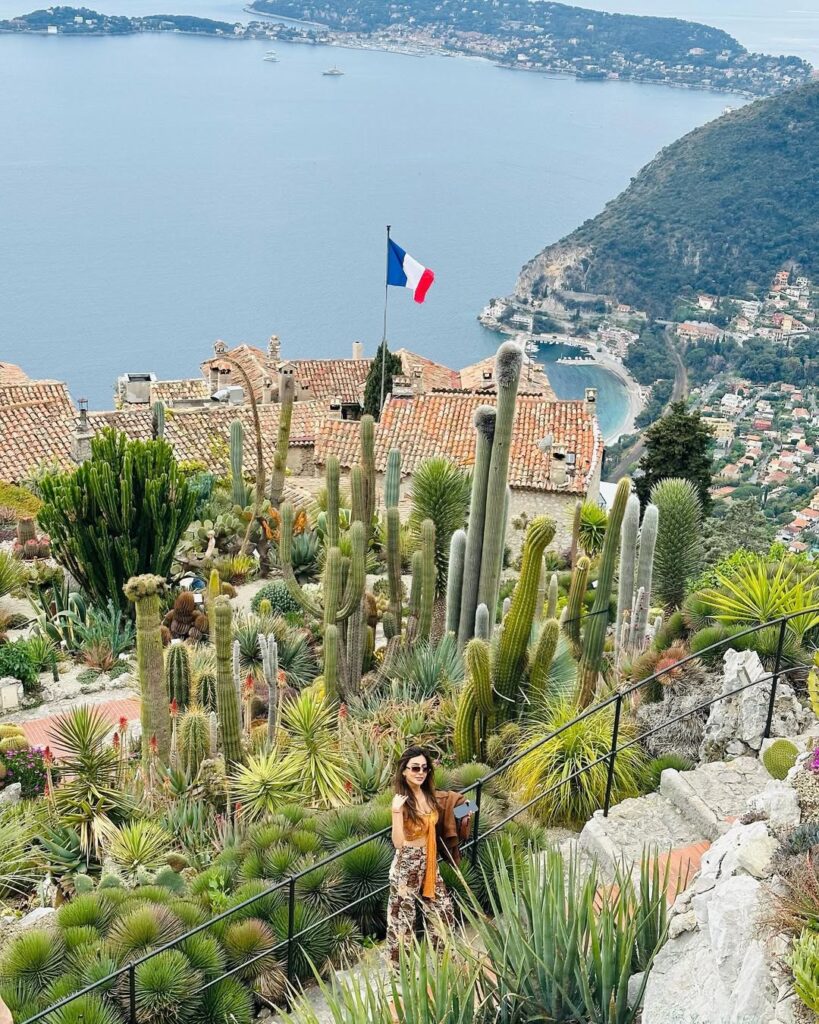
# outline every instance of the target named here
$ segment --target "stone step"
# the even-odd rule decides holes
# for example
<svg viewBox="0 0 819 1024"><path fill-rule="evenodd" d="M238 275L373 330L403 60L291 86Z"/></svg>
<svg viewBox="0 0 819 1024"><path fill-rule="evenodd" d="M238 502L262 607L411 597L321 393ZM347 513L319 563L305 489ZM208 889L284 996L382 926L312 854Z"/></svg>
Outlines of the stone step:
<svg viewBox="0 0 819 1024"><path fill-rule="evenodd" d="M581 848L597 859L604 877L612 877L618 865L624 861L638 869L645 847L655 847L662 855L680 847L688 847L699 842L704 838L675 805L658 792L639 798L627 799L611 808L608 817L604 817L602 811L597 811L584 827L579 840Z"/></svg>
<svg viewBox="0 0 819 1024"><path fill-rule="evenodd" d="M727 831L731 823L745 812L748 800L763 790L770 777L761 762L751 757L741 757L729 762L713 762L689 771L679 772L671 768L663 772L660 787L660 794L674 805L702 838L714 840Z"/></svg>

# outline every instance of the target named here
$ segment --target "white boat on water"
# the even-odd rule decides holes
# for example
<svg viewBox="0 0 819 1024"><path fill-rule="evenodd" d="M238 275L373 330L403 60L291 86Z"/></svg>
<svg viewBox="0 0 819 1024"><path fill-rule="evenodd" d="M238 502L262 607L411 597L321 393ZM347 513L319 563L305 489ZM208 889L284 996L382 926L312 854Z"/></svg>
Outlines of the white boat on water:
<svg viewBox="0 0 819 1024"><path fill-rule="evenodd" d="M271 50L266 53L263 60L269 62L279 62L279 59L275 52Z"/></svg>
<svg viewBox="0 0 819 1024"><path fill-rule="evenodd" d="M322 76L335 77L341 76L345 73L339 69L339 68L335 66L330 69L322 72Z"/></svg>

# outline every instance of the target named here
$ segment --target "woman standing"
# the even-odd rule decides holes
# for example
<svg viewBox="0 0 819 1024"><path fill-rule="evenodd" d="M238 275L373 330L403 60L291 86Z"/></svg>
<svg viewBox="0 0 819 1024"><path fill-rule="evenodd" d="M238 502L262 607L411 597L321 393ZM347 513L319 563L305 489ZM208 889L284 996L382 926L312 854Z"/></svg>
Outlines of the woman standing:
<svg viewBox="0 0 819 1024"><path fill-rule="evenodd" d="M390 870L390 891L387 915L387 950L390 964L398 966L400 945L410 941L414 935L417 911L420 907L427 930L435 943L440 943L454 922L452 903L437 869L436 823L441 810L435 793L432 761L424 748L415 746L407 749L401 756L394 779L395 795L392 804L392 839L396 852Z"/></svg>

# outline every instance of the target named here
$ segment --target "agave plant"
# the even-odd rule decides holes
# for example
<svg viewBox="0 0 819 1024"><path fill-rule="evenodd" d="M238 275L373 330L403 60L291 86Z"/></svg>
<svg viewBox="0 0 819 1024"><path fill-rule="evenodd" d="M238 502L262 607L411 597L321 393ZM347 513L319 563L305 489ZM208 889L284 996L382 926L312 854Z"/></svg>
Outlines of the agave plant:
<svg viewBox="0 0 819 1024"><path fill-rule="evenodd" d="M329 961L335 946L334 936L329 922L325 921L319 913L300 903L296 903L293 922L294 934L305 933L293 943L291 969L294 978L301 981L314 978L316 970L321 971ZM275 935L277 944L284 943L287 938L289 913L287 905L283 905L270 916L269 923Z"/></svg>
<svg viewBox="0 0 819 1024"><path fill-rule="evenodd" d="M0 551L0 598L12 593L21 587L26 577L26 570L22 563L7 551Z"/></svg>
<svg viewBox="0 0 819 1024"><path fill-rule="evenodd" d="M454 634L445 634L438 642L420 641L411 646L401 647L389 667L389 676L392 682L390 695L394 700L422 702L438 694L445 683L461 683L464 677L464 664Z"/></svg>
<svg viewBox="0 0 819 1024"><path fill-rule="evenodd" d="M78 895L69 902L63 904L58 912L58 922L62 930L72 928L87 927L92 928L99 933L105 932L112 918L114 909L111 903L105 899L103 892L86 893Z"/></svg>
<svg viewBox="0 0 819 1024"><path fill-rule="evenodd" d="M189 1019L192 1024L251 1024L253 1017L253 1000L249 989L235 978L231 977L217 982L202 992L200 1002L194 1009Z"/></svg>
<svg viewBox="0 0 819 1024"><path fill-rule="evenodd" d="M32 929L21 934L6 947L0 957L0 978L5 982L19 983L40 989L58 977L62 970L62 964L65 953L65 946L60 935L41 929Z"/></svg>
<svg viewBox="0 0 819 1024"><path fill-rule="evenodd" d="M0 815L0 899L7 896L20 896L34 887L37 878L32 851L30 845L33 838L35 825L34 816L25 809L21 812L13 808Z"/></svg>
<svg viewBox="0 0 819 1024"><path fill-rule="evenodd" d="M254 979L276 964L276 958L272 951L278 942L272 930L265 922L255 918L249 918L229 925L222 939L230 968L242 966L235 976L248 981Z"/></svg>
<svg viewBox="0 0 819 1024"><path fill-rule="evenodd" d="M250 820L256 820L273 813L281 806L301 796L305 788L304 769L303 763L289 756L282 756L277 749L248 756L246 764L238 766L232 778L232 789L236 800L241 806L243 816Z"/></svg>
<svg viewBox="0 0 819 1024"><path fill-rule="evenodd" d="M114 921L107 935L107 945L120 964L126 963L132 959L138 957L153 947L163 945L178 937L182 931L181 923L168 907L138 902Z"/></svg>
<svg viewBox="0 0 819 1024"><path fill-rule="evenodd" d="M590 559L594 559L601 551L604 543L608 517L604 509L598 503L591 501L583 502L580 513L580 521L578 538L581 548Z"/></svg>
<svg viewBox="0 0 819 1024"><path fill-rule="evenodd" d="M142 871L153 872L165 864L173 842L172 837L159 825L147 819L138 819L111 831L109 853L111 858L122 870L127 877L134 878Z"/></svg>
<svg viewBox="0 0 819 1024"><path fill-rule="evenodd" d="M299 770L304 781L308 799L314 806L339 806L349 801L349 789L351 785L343 756L339 750L332 727L334 720L334 709L314 693L304 691L295 699L286 704L283 710L283 724L289 735L288 760Z"/></svg>
<svg viewBox="0 0 819 1024"><path fill-rule="evenodd" d="M299 689L314 679L318 672L318 663L310 641L304 631L294 628L280 615L264 615L247 614L235 616L233 636L239 642L240 658L240 668L243 675L249 673L258 679L262 679L262 663L259 645L259 634L273 634L277 641L279 670L284 671L287 685Z"/></svg>
<svg viewBox="0 0 819 1024"><path fill-rule="evenodd" d="M380 840L373 840L342 855L338 862L341 874L341 886L347 904L361 900L349 913L356 922L364 935L384 934L386 926L386 903L390 867L394 853L388 845Z"/></svg>
<svg viewBox="0 0 819 1024"><path fill-rule="evenodd" d="M88 993L75 999L49 1014L48 1019L53 1024L121 1024L121 1018L114 1005L95 993Z"/></svg>
<svg viewBox="0 0 819 1024"><path fill-rule="evenodd" d="M201 975L193 969L184 954L178 950L172 949L157 954L136 967L135 972L134 996L138 1019L149 1024L171 1024L187 1020L197 997L196 993L202 982Z"/></svg>

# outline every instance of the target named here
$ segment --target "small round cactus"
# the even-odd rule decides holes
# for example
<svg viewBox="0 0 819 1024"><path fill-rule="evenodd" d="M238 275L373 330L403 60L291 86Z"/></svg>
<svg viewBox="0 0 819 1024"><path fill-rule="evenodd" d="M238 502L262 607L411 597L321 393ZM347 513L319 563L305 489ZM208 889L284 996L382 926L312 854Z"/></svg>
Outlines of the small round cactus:
<svg viewBox="0 0 819 1024"><path fill-rule="evenodd" d="M799 752L797 748L791 741L784 739L776 739L763 754L763 762L770 775L777 780L785 780L790 769L794 766Z"/></svg>

